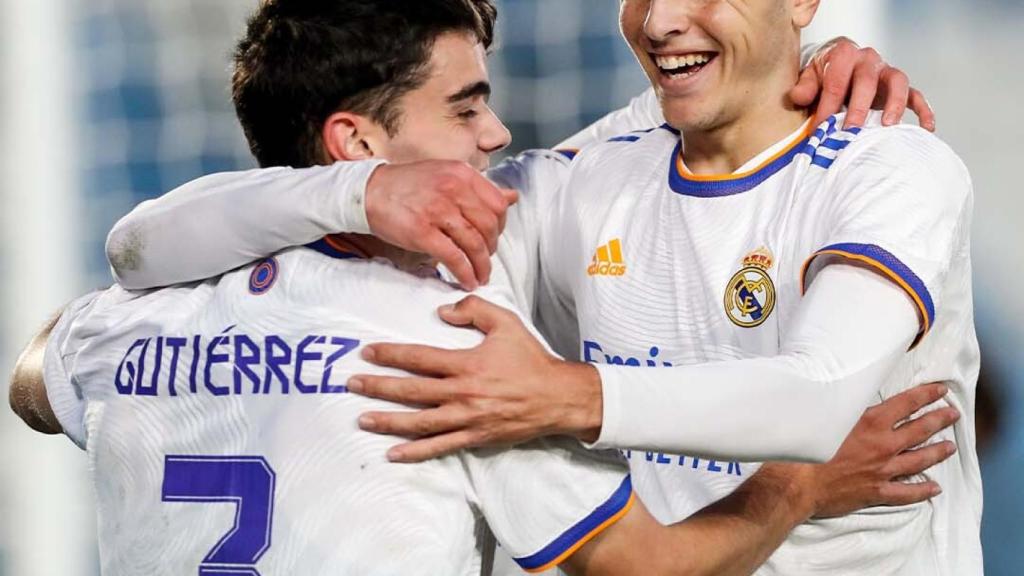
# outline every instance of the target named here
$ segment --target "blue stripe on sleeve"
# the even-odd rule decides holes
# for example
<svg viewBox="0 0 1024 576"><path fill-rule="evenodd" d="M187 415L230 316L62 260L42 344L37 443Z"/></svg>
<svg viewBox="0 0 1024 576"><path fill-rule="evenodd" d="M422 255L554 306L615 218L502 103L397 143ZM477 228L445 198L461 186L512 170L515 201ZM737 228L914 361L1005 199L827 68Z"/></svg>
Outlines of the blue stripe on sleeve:
<svg viewBox="0 0 1024 576"><path fill-rule="evenodd" d="M581 541L591 536L606 523L625 508L631 499L632 493L631 477L627 475L620 485L608 499L586 517L570 528L537 553L523 558L516 558L515 561L525 570L537 570L556 560Z"/></svg>

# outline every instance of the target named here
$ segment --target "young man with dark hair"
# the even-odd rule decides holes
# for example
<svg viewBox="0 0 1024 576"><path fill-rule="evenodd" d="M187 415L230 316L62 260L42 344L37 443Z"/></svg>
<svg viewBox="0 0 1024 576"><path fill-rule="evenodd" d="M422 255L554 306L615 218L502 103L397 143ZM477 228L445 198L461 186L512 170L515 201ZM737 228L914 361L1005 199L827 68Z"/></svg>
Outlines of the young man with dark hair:
<svg viewBox="0 0 1024 576"><path fill-rule="evenodd" d="M62 430L90 452L99 502L102 559L105 572L181 574L199 565L200 574L313 573L475 574L487 571L487 526L526 569L539 570L557 563L579 573L712 574L750 572L794 525L812 513L839 514L882 496L875 479L881 466L949 421L950 413L914 422L913 433L894 434L892 425L938 395L937 387L917 390L869 415L888 424L853 437L885 438L893 448L853 450L826 468L770 466L727 501L676 527L660 527L632 496L628 477L616 455L587 452L570 440L548 440L503 451L468 453L411 467L388 463L382 456L398 439L372 436L356 429L353 418L365 409L397 408L348 395L343 382L357 370L369 369L355 354L366 341L409 339L464 348L480 337L435 322L428 311L459 299L459 292L436 278L424 259L373 239L348 235L332 237L206 282L134 294L117 288L75 301L54 326L43 358L37 341L22 359L12 390L12 403L30 424L47 431ZM466 88L487 83L480 27L441 22L422 28L430 47L422 82L401 96L398 126L389 130L381 120L340 107L321 119L311 112L292 133L297 149L306 134L320 133L320 141L305 147L308 161L324 152L324 163L369 154L414 160L432 157L407 137L419 120L411 112L449 122L453 131L476 135L477 148L486 151L486 134L503 130L495 118L463 123L442 111L458 106ZM251 22L248 38L292 31L303 6L282 1L263 8L286 20L269 30L260 27L262 13ZM512 309L518 297L506 284L480 293ZM259 115L246 127L255 148L273 156L262 135ZM947 455L935 449L916 452L917 466L925 466ZM392 4L380 3L375 14L401 20L402 14ZM270 76L263 88L270 95L292 86ZM347 89L353 101L376 85L369 82ZM210 503L235 504L235 528L225 533L231 509ZM422 0L425 7L448 5L440 0ZM927 498L931 487L923 487L914 498ZM239 62L253 47L243 42ZM267 62L283 55L270 49Z"/></svg>
<svg viewBox="0 0 1024 576"><path fill-rule="evenodd" d="M842 113L819 125L787 95L799 69L799 37L818 9L818 0L623 0L621 22L624 35L657 92L668 125L661 129L597 145L579 154L552 216L542 249L547 317L567 327L563 346L577 347L587 364L564 363L548 354L505 312L474 297L441 312L447 322L489 331L489 339L469 352L394 345L371 346L364 355L379 365L423 373L421 378L356 377L349 388L373 397L432 406L417 414L367 414L362 421L367 430L423 437L392 452L399 460L416 460L467 446L514 441L549 434L572 434L599 447L648 447L647 457L634 452L630 461L639 495L662 522L678 521L732 491L741 480L695 456L726 456L761 462L785 455L820 461L833 453L864 406L921 382L941 380L950 392L932 408L958 408L964 419L939 437L957 444L959 455L927 472L945 491L926 504L875 510L800 526L758 573L974 575L983 571L980 531L982 492L973 421L979 354L973 326L970 249L973 194L970 176L955 152L931 134L911 126L885 126L875 115L861 128L849 128ZM622 274L601 274L610 263L620 266ZM500 369L512 361L515 374Z"/></svg>

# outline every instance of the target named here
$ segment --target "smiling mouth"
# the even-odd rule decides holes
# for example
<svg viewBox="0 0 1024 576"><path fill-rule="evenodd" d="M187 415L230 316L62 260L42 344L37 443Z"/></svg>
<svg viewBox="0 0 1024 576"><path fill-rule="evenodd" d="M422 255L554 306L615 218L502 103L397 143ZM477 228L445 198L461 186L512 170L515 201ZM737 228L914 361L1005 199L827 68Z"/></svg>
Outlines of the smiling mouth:
<svg viewBox="0 0 1024 576"><path fill-rule="evenodd" d="M662 74L671 78L685 78L697 74L717 57L717 53L713 52L695 52L679 55L664 55L650 54L657 67Z"/></svg>

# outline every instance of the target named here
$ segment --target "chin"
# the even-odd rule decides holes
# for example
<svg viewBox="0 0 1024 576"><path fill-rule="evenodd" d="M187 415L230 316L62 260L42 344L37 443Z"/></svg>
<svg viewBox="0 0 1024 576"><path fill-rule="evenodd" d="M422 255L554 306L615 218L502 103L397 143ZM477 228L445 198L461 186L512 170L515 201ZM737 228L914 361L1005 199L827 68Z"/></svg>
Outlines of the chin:
<svg viewBox="0 0 1024 576"><path fill-rule="evenodd" d="M715 116L714 112L692 103L683 104L679 102L665 101L662 106L662 110L667 123L674 128L686 132L704 131L711 129L715 126L714 120Z"/></svg>

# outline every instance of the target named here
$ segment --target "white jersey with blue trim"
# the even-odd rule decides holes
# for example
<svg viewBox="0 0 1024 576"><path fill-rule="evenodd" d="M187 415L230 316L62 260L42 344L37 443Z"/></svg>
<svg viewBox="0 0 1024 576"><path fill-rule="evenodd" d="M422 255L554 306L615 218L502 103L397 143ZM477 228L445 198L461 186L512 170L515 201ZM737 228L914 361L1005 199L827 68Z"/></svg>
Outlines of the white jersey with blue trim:
<svg viewBox="0 0 1024 576"><path fill-rule="evenodd" d="M842 130L842 114L815 128L809 123L732 174L720 177L697 176L687 171L681 138L669 127L617 139L585 150L575 159L567 187L542 239L542 314L564 324L578 318L578 352L584 361L640 367L667 367L775 356L796 315L803 291L825 265L850 262L876 271L903 289L920 316L922 333L881 386L880 397L887 398L920 383L946 382L951 392L943 402L960 410L961 420L934 440L955 440L959 454L927 472L945 491L931 501L913 506L871 509L842 518L812 521L798 528L758 574L981 574L979 532L982 496L974 433L974 389L980 364L973 324L969 243L972 192L966 169L954 153L934 136L913 126L882 127L875 113L863 129ZM679 521L729 493L759 468L756 463L715 461L697 456L625 450L638 494L655 516L665 523ZM719 417L723 436L730 428L730 407L723 404Z"/></svg>
<svg viewBox="0 0 1024 576"><path fill-rule="evenodd" d="M542 571L560 562L579 545L622 517L634 501L627 467L618 453L594 453L567 439L542 440L507 450L476 450L416 465L389 464L384 453L401 439L364 433L356 425L357 416L369 410L401 410L399 406L350 394L344 384L355 373L389 373L361 361L359 351L365 343L395 341L465 349L481 342L481 334L445 325L436 315L437 307L458 301L464 294L437 278L412 276L384 262L346 258L326 240L292 250L209 281L143 293L115 288L80 299L67 309L52 334L46 354L45 377L48 395L66 434L86 450L96 493L102 568L107 575L256 574L474 575L488 572L488 544L495 540L527 571ZM481 289L480 296L514 310L513 297L507 287Z"/></svg>

